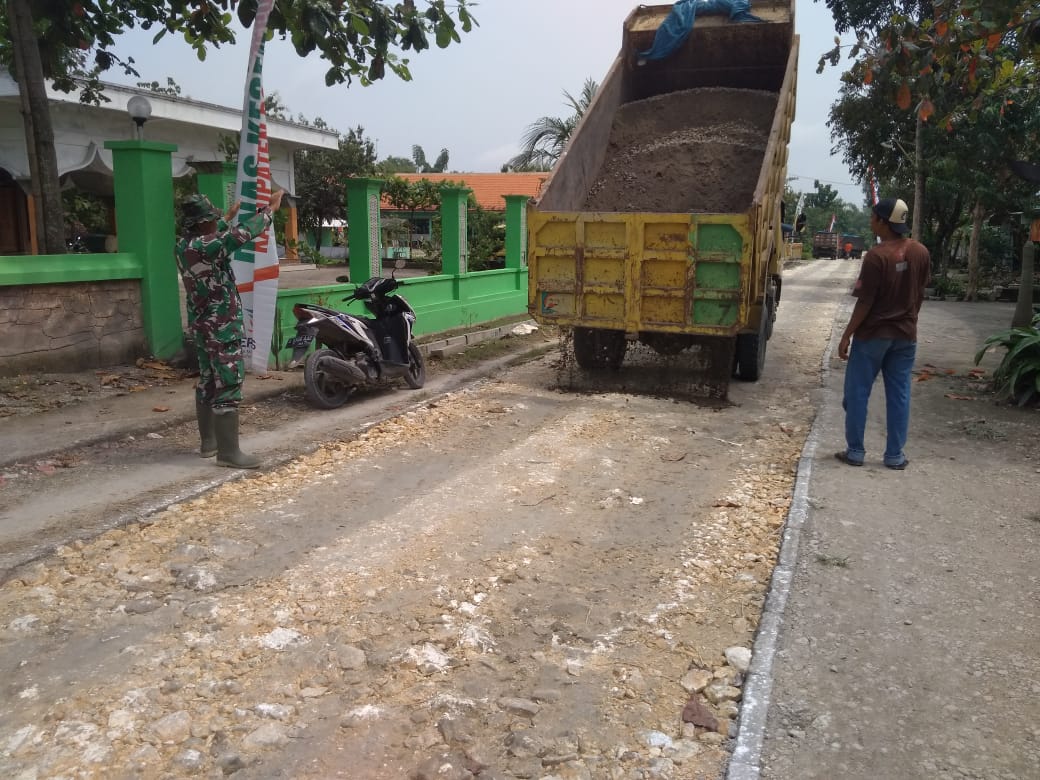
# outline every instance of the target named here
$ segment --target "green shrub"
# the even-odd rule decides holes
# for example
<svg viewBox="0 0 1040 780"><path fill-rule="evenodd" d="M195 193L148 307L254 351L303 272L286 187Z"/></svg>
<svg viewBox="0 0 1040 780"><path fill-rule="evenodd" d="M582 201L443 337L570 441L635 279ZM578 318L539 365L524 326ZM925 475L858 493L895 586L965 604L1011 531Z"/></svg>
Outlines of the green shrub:
<svg viewBox="0 0 1040 780"><path fill-rule="evenodd" d="M985 353L992 347L1003 347L1006 351L1002 361L994 373L994 386L999 396L1014 401L1023 406L1040 396L1040 314L1036 314L1029 327L1011 329L991 336L975 356L975 364L978 365Z"/></svg>
<svg viewBox="0 0 1040 780"><path fill-rule="evenodd" d="M951 298L961 298L965 293L965 287L961 282L947 277L937 277L934 281L932 286L936 295Z"/></svg>

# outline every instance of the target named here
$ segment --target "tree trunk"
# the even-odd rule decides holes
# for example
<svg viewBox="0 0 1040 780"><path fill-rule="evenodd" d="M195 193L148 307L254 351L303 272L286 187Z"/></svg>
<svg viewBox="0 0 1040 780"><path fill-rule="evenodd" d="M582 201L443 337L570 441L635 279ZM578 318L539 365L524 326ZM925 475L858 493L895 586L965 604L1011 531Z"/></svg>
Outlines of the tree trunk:
<svg viewBox="0 0 1040 780"><path fill-rule="evenodd" d="M19 88L37 222L37 235L44 254L61 254L66 252L64 221L53 129L50 114L43 68L35 35L29 0L8 0L7 7L10 33Z"/></svg>
<svg viewBox="0 0 1040 780"><path fill-rule="evenodd" d="M1012 327L1028 327L1033 319L1033 283L1035 268L1035 259L1036 243L1027 238L1023 246L1021 269L1021 278L1017 302L1012 321Z"/></svg>
<svg viewBox="0 0 1040 780"><path fill-rule="evenodd" d="M922 217L924 209L924 193L925 185L923 145L923 121L918 110L917 115L915 135L915 153L914 168L915 176L914 209L912 220L911 234L914 239L921 241L923 237L922 230Z"/></svg>
<svg viewBox="0 0 1040 780"><path fill-rule="evenodd" d="M979 260L978 253L980 236L984 214L982 203L977 201L973 211L972 229L968 252L968 276L965 300L974 302L977 298L979 278Z"/></svg>

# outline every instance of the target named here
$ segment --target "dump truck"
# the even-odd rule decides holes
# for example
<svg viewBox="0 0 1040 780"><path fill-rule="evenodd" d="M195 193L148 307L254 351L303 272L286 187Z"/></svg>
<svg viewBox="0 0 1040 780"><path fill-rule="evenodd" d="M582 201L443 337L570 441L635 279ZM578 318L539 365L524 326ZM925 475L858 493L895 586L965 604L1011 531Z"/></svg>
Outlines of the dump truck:
<svg viewBox="0 0 1040 780"><path fill-rule="evenodd" d="M639 6L624 19L620 51L537 198L528 204L529 312L538 323L558 325L572 333L574 359L583 370L620 369L629 345L636 341L665 357L693 347L711 356L715 371L753 381L760 377L780 295L783 246L781 210L791 125L795 110L798 39L794 32L794 2L788 0L751 9L763 21L735 23L723 16L699 16L684 43L665 60L643 60L671 6Z"/></svg>
<svg viewBox="0 0 1040 780"><path fill-rule="evenodd" d="M833 231L818 231L813 235L812 254L814 259L825 258L836 259L839 255L839 234Z"/></svg>
<svg viewBox="0 0 1040 780"><path fill-rule="evenodd" d="M859 259L865 250L865 242L862 236L854 234L842 234L840 239L841 249L840 256L844 259Z"/></svg>

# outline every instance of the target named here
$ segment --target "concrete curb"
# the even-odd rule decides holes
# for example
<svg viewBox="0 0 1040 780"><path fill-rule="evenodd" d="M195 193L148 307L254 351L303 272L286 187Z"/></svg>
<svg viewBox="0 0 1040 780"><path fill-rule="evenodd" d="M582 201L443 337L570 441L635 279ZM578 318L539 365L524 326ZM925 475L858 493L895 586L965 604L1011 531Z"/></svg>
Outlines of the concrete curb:
<svg viewBox="0 0 1040 780"><path fill-rule="evenodd" d="M524 320L492 328L453 336L426 343L420 344L420 349L426 356L441 358L460 353L469 347L485 342L503 338L511 334L513 330L519 326L535 326L534 320Z"/></svg>
<svg viewBox="0 0 1040 780"><path fill-rule="evenodd" d="M772 673L784 614L795 573L803 527L809 515L809 491L815 454L820 437L820 415L817 411L799 459L793 498L786 521L779 554L753 647L752 662L744 684L738 735L726 775L726 780L758 780L761 775L761 756L771 698L773 680ZM840 338L838 329L832 326L831 338L822 358L821 387L825 389L830 373L830 361ZM846 302L837 311L835 323L847 318L852 305Z"/></svg>

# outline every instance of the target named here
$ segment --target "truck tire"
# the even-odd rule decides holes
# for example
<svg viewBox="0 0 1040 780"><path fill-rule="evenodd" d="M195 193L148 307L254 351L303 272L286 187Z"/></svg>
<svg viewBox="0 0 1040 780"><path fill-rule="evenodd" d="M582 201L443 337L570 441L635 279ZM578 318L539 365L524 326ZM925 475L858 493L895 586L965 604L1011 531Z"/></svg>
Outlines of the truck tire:
<svg viewBox="0 0 1040 780"><path fill-rule="evenodd" d="M625 336L622 331L575 327L573 333L573 348L576 361L581 368L589 370L602 369L618 370L622 363L627 347Z"/></svg>
<svg viewBox="0 0 1040 780"><path fill-rule="evenodd" d="M737 338L735 359L737 364L737 373L741 380L750 382L757 381L760 377L764 368L767 340L767 329L768 313L764 311L760 321L758 332L753 334L739 334Z"/></svg>
<svg viewBox="0 0 1040 780"><path fill-rule="evenodd" d="M766 298L765 309L765 316L766 322L765 337L768 342L773 333L776 316L776 310L777 306L775 293L771 290Z"/></svg>

